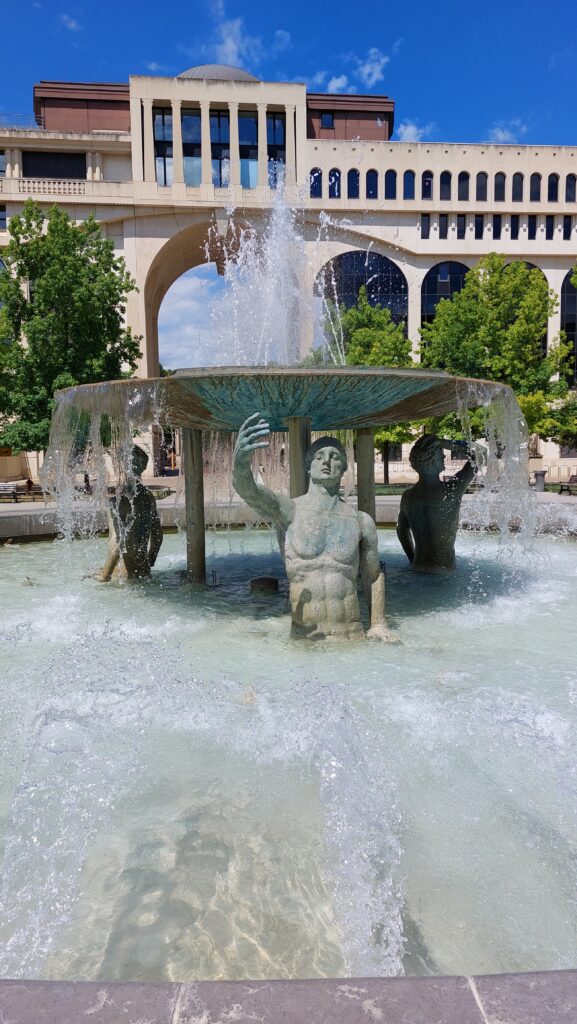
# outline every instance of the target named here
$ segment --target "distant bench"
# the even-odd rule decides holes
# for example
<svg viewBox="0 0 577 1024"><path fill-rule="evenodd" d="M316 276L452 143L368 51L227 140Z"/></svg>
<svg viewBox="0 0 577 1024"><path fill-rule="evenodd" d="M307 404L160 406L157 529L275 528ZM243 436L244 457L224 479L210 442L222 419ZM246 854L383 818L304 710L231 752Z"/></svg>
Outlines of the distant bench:
<svg viewBox="0 0 577 1024"><path fill-rule="evenodd" d="M573 474L566 483L560 484L559 489L559 494L563 494L565 492L572 495L577 493L577 474Z"/></svg>
<svg viewBox="0 0 577 1024"><path fill-rule="evenodd" d="M26 483L18 484L9 482L7 483L0 483L0 500L16 502L20 500L31 501L44 499L44 492L39 484L32 484L30 488Z"/></svg>

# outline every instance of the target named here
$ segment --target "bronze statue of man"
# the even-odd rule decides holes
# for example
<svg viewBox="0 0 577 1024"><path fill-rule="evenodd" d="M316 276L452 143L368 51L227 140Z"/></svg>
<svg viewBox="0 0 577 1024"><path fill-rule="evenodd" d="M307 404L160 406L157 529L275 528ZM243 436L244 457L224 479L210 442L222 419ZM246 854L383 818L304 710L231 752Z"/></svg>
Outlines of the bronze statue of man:
<svg viewBox="0 0 577 1024"><path fill-rule="evenodd" d="M323 639L328 637L360 638L364 636L357 590L357 580L359 569L370 614L369 636L390 639L385 622L385 586L378 555L377 532L373 520L365 512L359 512L340 496L340 483L347 466L347 456L342 444L335 437L322 437L313 443L306 454L305 464L310 483L306 494L293 499L270 491L255 479L251 469L251 458L254 451L269 446L269 424L257 413L247 419L240 429L234 453L233 483L238 494L264 517L271 520L276 529L288 576L292 614L291 636L295 638Z"/></svg>
<svg viewBox="0 0 577 1024"><path fill-rule="evenodd" d="M148 464L148 456L142 448L134 444L132 451L132 468L135 479L121 486L111 500L109 512L109 544L106 562L96 579L102 582L108 582L113 575L131 579L145 579L149 577L162 543L163 535L155 499L151 491L142 483L141 476Z"/></svg>
<svg viewBox="0 0 577 1024"><path fill-rule="evenodd" d="M444 450L449 450L460 458L467 454L467 442L440 438L431 434L425 434L413 445L408 459L419 476L419 481L402 494L397 525L397 535L414 572L440 574L452 572L455 567L455 542L458 526L461 501L467 487L477 472L475 457L471 454L461 470L446 480L441 480L440 475L445 467Z"/></svg>

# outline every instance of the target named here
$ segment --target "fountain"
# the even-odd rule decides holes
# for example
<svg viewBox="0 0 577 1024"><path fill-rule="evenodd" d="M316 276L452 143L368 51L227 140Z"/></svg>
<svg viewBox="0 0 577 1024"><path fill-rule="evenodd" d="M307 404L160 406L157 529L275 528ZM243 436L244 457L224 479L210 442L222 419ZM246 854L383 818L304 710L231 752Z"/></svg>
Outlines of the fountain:
<svg viewBox="0 0 577 1024"><path fill-rule="evenodd" d="M131 487L134 435L167 426L182 430L186 511L184 536L166 536L150 581L104 586L86 577L102 561L103 541L93 532L83 541L1 548L0 594L8 611L0 627L10 666L2 697L3 914L0 923L0 972L3 976L112 980L327 978L535 970L573 966L577 950L574 898L577 830L575 807L577 728L573 633L577 556L568 540L547 538L537 550L530 537L522 423L507 388L424 370L239 366L188 370L160 380L128 380L77 388L59 394L44 479L60 496L62 533L73 534L77 509L88 505L74 487L74 474L88 469L94 482L91 510L108 507L107 451L113 451L113 478ZM204 436L215 430L233 435L256 409L288 443L291 501L306 491L305 453L312 432L357 430L358 508L374 514L373 427L455 411L479 406L486 410L489 455L479 509L493 488L513 488L489 515L502 532L459 534L457 567L450 575L411 574L396 536L381 530L377 543L387 571L388 626L400 643L292 644L287 639L287 593L275 540L269 530L214 531L204 538ZM281 578L278 591L249 590L253 576ZM247 325L251 298L240 292L236 323ZM506 525L514 512L526 533L510 537Z"/></svg>

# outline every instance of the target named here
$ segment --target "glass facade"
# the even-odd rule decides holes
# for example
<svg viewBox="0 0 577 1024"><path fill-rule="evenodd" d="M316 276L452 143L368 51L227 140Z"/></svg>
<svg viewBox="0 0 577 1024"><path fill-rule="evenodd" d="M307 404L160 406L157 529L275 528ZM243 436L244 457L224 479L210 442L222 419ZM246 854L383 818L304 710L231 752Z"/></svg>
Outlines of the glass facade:
<svg viewBox="0 0 577 1024"><path fill-rule="evenodd" d="M240 178L242 187L248 189L256 188L258 184L258 121L256 111L240 111L238 115L239 148L240 164Z"/></svg>
<svg viewBox="0 0 577 1024"><path fill-rule="evenodd" d="M7 224L6 205L0 205L0 230L6 230ZM3 262L2 261L2 265L0 269L5 269Z"/></svg>
<svg viewBox="0 0 577 1024"><path fill-rule="evenodd" d="M0 151L0 177L5 177L6 173L6 162L5 151Z"/></svg>
<svg viewBox="0 0 577 1024"><path fill-rule="evenodd" d="M336 257L327 264L317 279L315 290L318 294L326 282L330 282L329 293L326 297L340 305L343 304L348 308L356 304L361 286L365 285L370 305L389 307L394 322L406 322L408 309L408 294L407 283L403 273L391 260L375 252L354 250Z"/></svg>
<svg viewBox="0 0 577 1024"><path fill-rule="evenodd" d="M448 261L437 264L429 270L423 281L421 292L421 316L422 322L431 322L434 318L436 306L441 298L449 298L456 292L461 291L469 268L458 262Z"/></svg>
<svg viewBox="0 0 577 1024"><path fill-rule="evenodd" d="M172 108L158 108L153 108L153 128L156 177L157 184L161 186L171 186L173 179L173 133Z"/></svg>
<svg viewBox="0 0 577 1024"><path fill-rule="evenodd" d="M210 117L211 158L212 174L212 182L215 187L228 187L230 180L230 126L228 110L224 111L211 110Z"/></svg>
<svg viewBox="0 0 577 1024"><path fill-rule="evenodd" d="M268 169L268 181L271 188L275 188L284 182L286 159L286 118L284 113L270 112L267 116L267 147Z"/></svg>
<svg viewBox="0 0 577 1024"><path fill-rule="evenodd" d="M200 109L182 109L181 113L184 171L184 180L186 185L192 187L199 187L201 183L202 172L201 149L201 120Z"/></svg>

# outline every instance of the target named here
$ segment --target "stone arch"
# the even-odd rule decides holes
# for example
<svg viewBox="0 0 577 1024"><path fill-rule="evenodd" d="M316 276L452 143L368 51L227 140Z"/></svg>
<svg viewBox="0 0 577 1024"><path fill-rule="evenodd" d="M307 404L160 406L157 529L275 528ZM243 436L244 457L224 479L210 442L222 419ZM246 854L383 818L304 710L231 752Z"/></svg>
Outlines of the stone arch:
<svg viewBox="0 0 577 1024"><path fill-rule="evenodd" d="M465 277L470 268L462 263L454 261L443 261L432 266L424 277L421 289L421 323L430 322L434 319L435 309L441 298L449 298L454 294L462 289Z"/></svg>
<svg viewBox="0 0 577 1024"><path fill-rule="evenodd" d="M408 316L408 285L406 277L398 265L386 256L372 250L356 249L350 249L330 259L322 266L315 279L314 292L318 296L323 294L332 301L350 307L356 303L360 287L365 284L369 301L372 305L381 305L389 308L394 321L406 323Z"/></svg>

